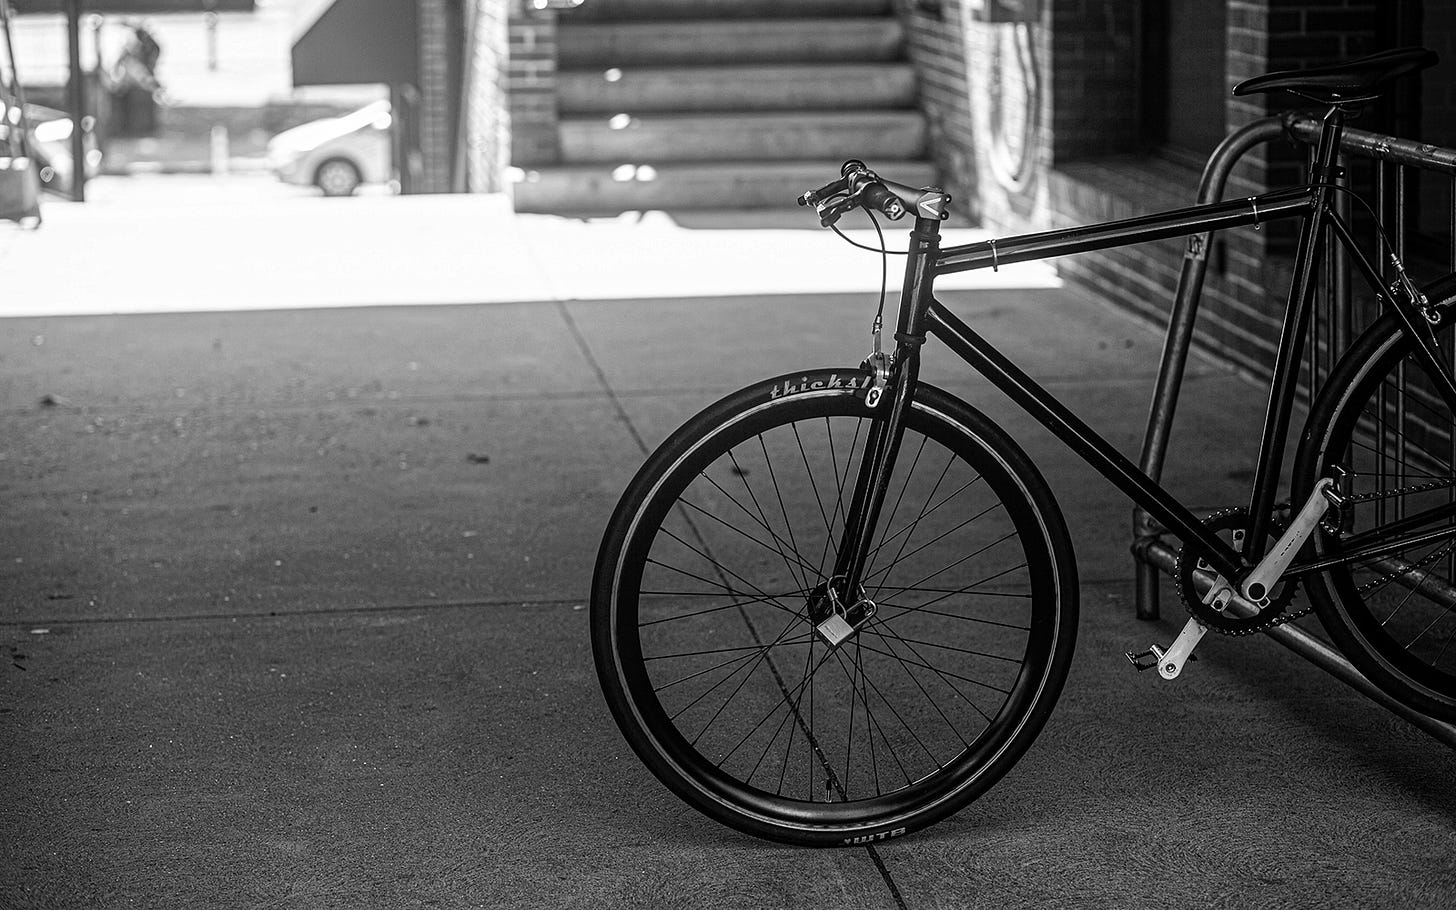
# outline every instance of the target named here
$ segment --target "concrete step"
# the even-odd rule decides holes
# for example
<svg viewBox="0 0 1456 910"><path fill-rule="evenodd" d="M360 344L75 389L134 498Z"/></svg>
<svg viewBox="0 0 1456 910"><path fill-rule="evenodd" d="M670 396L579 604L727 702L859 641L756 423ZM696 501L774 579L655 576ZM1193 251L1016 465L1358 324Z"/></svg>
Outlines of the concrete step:
<svg viewBox="0 0 1456 910"><path fill-rule="evenodd" d="M573 165L544 168L528 172L526 180L514 186L515 211L584 215L616 214L625 211L661 209L674 210L795 208L798 195L829 182L838 174L843 159L772 162L709 162L652 166ZM873 159L870 165L886 177L913 186L931 185L937 178L930 162ZM812 211L804 210L805 227L818 223Z"/></svg>
<svg viewBox="0 0 1456 910"><path fill-rule="evenodd" d="M819 18L890 15L893 9L890 0L589 0L582 7L560 14L560 23L636 20L753 18Z"/></svg>
<svg viewBox="0 0 1456 910"><path fill-rule="evenodd" d="M876 111L818 112L727 113L720 115L657 114L562 118L559 133L564 163L627 163L720 160L788 160L822 158L865 158L914 159L926 155L927 127L918 111Z"/></svg>
<svg viewBox="0 0 1456 910"><path fill-rule="evenodd" d="M872 62L901 59L904 31L895 19L888 18L798 19L743 21L671 21L571 24L563 20L558 30L558 64L561 69L639 65L661 66L771 63Z"/></svg>
<svg viewBox="0 0 1456 910"><path fill-rule="evenodd" d="M629 68L613 72L599 69L562 71L558 75L558 101L561 114L667 111L844 109L849 108L890 109L915 106L917 77L911 64L827 64L823 65L769 65L729 67Z"/></svg>

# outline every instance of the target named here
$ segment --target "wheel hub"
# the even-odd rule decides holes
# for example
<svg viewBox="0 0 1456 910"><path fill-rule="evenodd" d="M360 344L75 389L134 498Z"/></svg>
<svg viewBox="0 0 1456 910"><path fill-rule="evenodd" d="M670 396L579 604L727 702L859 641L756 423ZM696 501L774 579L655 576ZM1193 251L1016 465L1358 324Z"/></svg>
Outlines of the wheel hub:
<svg viewBox="0 0 1456 910"><path fill-rule="evenodd" d="M844 581L842 576L837 576L817 586L810 592L807 603L808 617L820 639L831 648L837 647L856 635L877 613L877 605L867 597L862 586L855 586L855 596L852 600L843 595ZM846 601L850 602L849 607L844 605Z"/></svg>

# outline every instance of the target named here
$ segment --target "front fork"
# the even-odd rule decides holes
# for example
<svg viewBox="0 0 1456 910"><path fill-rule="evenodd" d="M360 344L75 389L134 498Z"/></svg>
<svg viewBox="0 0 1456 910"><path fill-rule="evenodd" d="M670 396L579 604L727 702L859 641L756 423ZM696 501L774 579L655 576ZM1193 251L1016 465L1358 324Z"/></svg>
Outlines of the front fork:
<svg viewBox="0 0 1456 910"><path fill-rule="evenodd" d="M940 219L917 217L915 228L910 234L910 248L896 329L894 355L888 357L880 351L878 316L874 329L876 346L864 365L871 376L864 403L873 416L838 547L832 576L811 599L810 611L820 637L833 648L849 638L872 618L876 609L863 587L885 498L903 439L905 423L918 383L921 346L925 338L926 315L932 300L932 267L939 244Z"/></svg>
<svg viewBox="0 0 1456 910"><path fill-rule="evenodd" d="M877 608L864 592L863 583L882 509L903 437L905 420L918 380L919 365L918 346L901 344L890 361L887 374L880 372L886 365L872 357L865 362L872 378L866 393L866 405L875 417L871 422L840 540L832 575L811 603L811 615L821 638L833 647L848 639L872 618Z"/></svg>

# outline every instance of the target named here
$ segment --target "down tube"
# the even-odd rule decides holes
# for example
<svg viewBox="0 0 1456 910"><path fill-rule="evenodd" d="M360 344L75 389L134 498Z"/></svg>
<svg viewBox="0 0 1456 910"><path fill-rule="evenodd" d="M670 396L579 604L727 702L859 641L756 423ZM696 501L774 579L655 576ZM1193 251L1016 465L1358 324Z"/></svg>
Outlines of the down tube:
<svg viewBox="0 0 1456 910"><path fill-rule="evenodd" d="M1238 554L1103 438L938 301L931 302L927 318L929 333L933 334L1087 462L1183 541L1196 541L1209 556L1209 562L1227 578L1234 579L1240 575Z"/></svg>

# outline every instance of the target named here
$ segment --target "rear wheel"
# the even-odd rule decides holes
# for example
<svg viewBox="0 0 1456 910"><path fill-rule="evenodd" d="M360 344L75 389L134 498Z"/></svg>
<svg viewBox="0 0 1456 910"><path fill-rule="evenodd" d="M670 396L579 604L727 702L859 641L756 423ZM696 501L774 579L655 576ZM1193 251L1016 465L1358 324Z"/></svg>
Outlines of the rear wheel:
<svg viewBox="0 0 1456 910"><path fill-rule="evenodd" d="M862 626L837 643L820 631L831 611L826 594L866 436L888 410L865 407L860 370L799 373L750 387L708 408L668 439L633 481L612 519L599 557L592 604L593 645L603 691L626 738L649 768L680 797L718 821L759 836L812 845L853 844L895 836L944 818L986 790L1015 763L1041 728L1061 688L1071 658L1076 616L1076 572L1060 514L1044 482L1014 443L965 403L923 384L907 416L906 432L857 604L872 603L872 616L848 611Z"/></svg>
<svg viewBox="0 0 1456 910"><path fill-rule="evenodd" d="M1451 414L1403 327L1389 316L1364 335L1337 366L1310 417L1299 455L1296 488L1308 491L1320 477L1341 476L1347 503L1331 510L1311 541L1319 559L1342 558L1384 543L1384 549L1306 577L1306 589L1326 629L1342 652L1373 682L1400 701L1433 716L1456 722L1456 445ZM1437 333L1444 350L1451 350L1450 311Z"/></svg>

